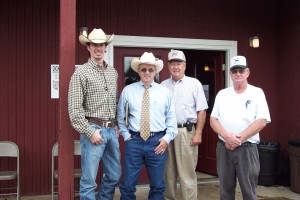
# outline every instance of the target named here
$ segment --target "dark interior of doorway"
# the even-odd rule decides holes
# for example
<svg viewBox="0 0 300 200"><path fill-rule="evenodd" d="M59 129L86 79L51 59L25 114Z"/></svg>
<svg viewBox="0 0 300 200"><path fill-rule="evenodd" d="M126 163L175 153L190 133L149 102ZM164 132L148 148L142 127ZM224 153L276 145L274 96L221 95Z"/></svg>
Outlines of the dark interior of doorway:
<svg viewBox="0 0 300 200"><path fill-rule="evenodd" d="M225 86L224 77L218 77L219 72L224 75L222 67L222 64L225 63L225 51L198 50L191 50L181 49L184 53L186 57L186 75L198 79L202 85L208 88L208 91L206 91L206 97L208 101L208 107L209 105L208 113L210 113L213 106L214 101L216 93L218 92L219 88L216 84Z"/></svg>
<svg viewBox="0 0 300 200"><path fill-rule="evenodd" d="M222 51L193 50L186 50L182 49L186 56L187 62L186 71L186 75L192 77L197 78L201 82L204 87L204 92L205 92L209 107L206 113L206 120L205 125L202 132L202 143L198 147L198 160L196 170L204 173L213 175L217 175L216 162L216 154L217 134L214 133L210 127L209 122L210 114L213 107L214 102L216 94L219 90L224 88L225 84L225 72L223 68L225 62L225 58L226 52Z"/></svg>

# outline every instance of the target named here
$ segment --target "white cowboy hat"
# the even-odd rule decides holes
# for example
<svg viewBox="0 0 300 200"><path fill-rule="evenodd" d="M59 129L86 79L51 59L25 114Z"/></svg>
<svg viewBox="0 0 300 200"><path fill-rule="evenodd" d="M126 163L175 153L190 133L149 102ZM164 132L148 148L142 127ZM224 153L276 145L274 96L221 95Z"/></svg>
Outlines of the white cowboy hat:
<svg viewBox="0 0 300 200"><path fill-rule="evenodd" d="M95 29L87 36L89 37L83 36L85 35L80 35L79 38L80 43L86 46L87 46L87 43L95 43L97 44L106 43L107 45L111 43L114 37L114 34L108 37L106 35L100 27L99 29Z"/></svg>
<svg viewBox="0 0 300 200"><path fill-rule="evenodd" d="M163 61L159 59L159 60L156 61L155 57L154 57L153 53L150 53L146 52L139 58L141 59L135 58L133 58L131 62L131 68L136 72L138 72L138 66L141 64L150 64L155 66L156 68L157 73L159 73L163 68Z"/></svg>

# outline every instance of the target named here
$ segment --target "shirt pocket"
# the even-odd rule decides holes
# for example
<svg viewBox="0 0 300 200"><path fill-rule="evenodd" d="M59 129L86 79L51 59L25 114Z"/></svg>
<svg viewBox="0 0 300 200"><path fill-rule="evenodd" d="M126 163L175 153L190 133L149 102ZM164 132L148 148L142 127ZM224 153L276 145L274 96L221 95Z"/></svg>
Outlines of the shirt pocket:
<svg viewBox="0 0 300 200"><path fill-rule="evenodd" d="M247 100L245 104L244 119L250 123L254 122L256 119L256 109L257 105L256 101L252 100Z"/></svg>

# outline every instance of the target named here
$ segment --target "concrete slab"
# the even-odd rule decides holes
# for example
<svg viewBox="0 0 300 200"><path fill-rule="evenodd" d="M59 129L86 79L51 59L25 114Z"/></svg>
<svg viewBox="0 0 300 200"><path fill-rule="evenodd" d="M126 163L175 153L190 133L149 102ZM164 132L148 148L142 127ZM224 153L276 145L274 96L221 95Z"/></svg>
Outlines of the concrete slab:
<svg viewBox="0 0 300 200"><path fill-rule="evenodd" d="M268 187L259 185L257 188L258 196L258 200L300 200L300 194L291 191L290 187L278 186L272 186ZM198 173L198 199L201 200L205 199L214 200L220 200L219 191L219 182L217 177L210 175L206 174ZM147 200L149 189L149 185L139 185L136 192L137 200ZM25 196L20 199L22 200L51 200L51 195L46 195L42 196ZM242 195L239 186L237 186L236 193L236 200L242 200ZM120 200L120 192L118 187L116 187L116 192L113 200ZM15 200L15 197L8 197L6 198L0 198L0 200ZM181 197L179 193L179 189L180 185L178 183L178 195L177 200L181 200ZM77 196L76 200L79 199Z"/></svg>

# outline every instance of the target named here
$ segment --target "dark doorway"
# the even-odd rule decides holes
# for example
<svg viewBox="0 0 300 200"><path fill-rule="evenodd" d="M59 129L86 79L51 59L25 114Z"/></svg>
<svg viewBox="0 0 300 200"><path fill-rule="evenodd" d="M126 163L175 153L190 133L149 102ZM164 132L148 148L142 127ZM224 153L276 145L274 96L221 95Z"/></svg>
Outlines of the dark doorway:
<svg viewBox="0 0 300 200"><path fill-rule="evenodd" d="M185 53L187 61L186 75L198 79L206 89L206 93L208 101L209 108L207 112L207 120L203 132L202 143L199 147L199 154L197 167L197 171L199 171L215 175L217 174L216 167L216 151L217 135L213 133L209 125L209 119L211 110L214 102L215 96L219 90L224 88L225 84L225 74L222 66L225 62L225 51L190 50L180 49ZM170 49L146 48L116 47L114 50L114 66L117 70L119 74L118 89L120 94L126 83L126 69L128 69L128 64L127 59L134 57L140 57L145 51L154 53L153 54L164 61L164 69L160 72L157 80L159 83L170 77L167 65L167 56ZM143 168L139 182L140 184L148 182L146 170ZM120 137L120 146L123 161L124 146L124 142L122 137ZM208 66L209 67L205 70L204 66Z"/></svg>
<svg viewBox="0 0 300 200"><path fill-rule="evenodd" d="M217 136L210 127L209 122L210 114L213 107L214 102L217 92L225 87L225 72L223 68L225 61L225 51L192 50L186 50L182 49L186 56L187 62L186 75L192 77L196 78L200 81L203 86L206 96L209 107L207 111L207 116L205 126L203 132L202 143L199 147L199 153L198 158L197 171L199 171L215 175L217 174L216 167L216 150Z"/></svg>

